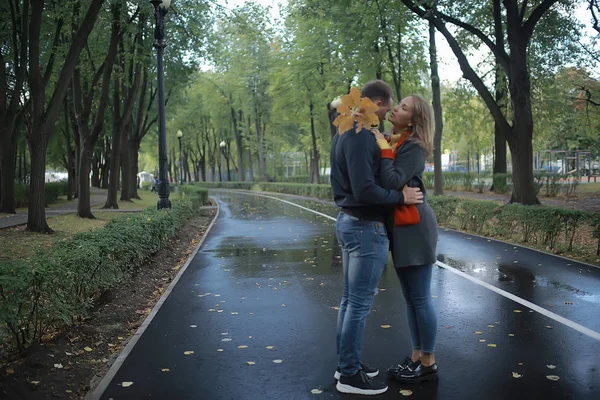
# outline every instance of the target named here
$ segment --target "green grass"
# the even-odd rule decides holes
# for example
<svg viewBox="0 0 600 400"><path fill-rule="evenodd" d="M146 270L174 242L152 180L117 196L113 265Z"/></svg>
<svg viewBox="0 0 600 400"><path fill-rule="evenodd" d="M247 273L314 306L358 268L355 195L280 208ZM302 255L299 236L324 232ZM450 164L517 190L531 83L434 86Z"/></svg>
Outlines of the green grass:
<svg viewBox="0 0 600 400"><path fill-rule="evenodd" d="M78 218L75 214L70 214L52 217L48 219L48 223L55 233L51 235L47 235L29 232L22 226L0 230L0 261L7 260L25 260L34 255L36 251L53 246L57 241L64 240L78 233L87 231L101 227L109 221L125 214L121 213L107 213L98 213L95 220Z"/></svg>
<svg viewBox="0 0 600 400"><path fill-rule="evenodd" d="M138 193L141 199L133 199L131 202L127 201L118 201L119 209L126 210L141 210L145 209L149 207L155 207L157 203L158 199L158 195L155 193L150 193L149 191L139 190ZM103 204L93 207L93 212L100 210L103 206ZM170 197L174 199L175 195L172 193ZM117 196L120 197L120 191Z"/></svg>
<svg viewBox="0 0 600 400"><path fill-rule="evenodd" d="M591 194L600 194L600 182L594 182L586 183L588 182L584 183L581 183L577 189L577 193L580 194L590 195Z"/></svg>

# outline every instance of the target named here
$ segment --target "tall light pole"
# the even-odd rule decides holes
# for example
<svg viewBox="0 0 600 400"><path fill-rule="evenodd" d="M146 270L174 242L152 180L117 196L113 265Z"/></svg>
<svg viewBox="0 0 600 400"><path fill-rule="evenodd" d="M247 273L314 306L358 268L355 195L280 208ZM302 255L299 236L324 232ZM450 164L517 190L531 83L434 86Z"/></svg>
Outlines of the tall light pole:
<svg viewBox="0 0 600 400"><path fill-rule="evenodd" d="M225 180L224 179L224 156L226 144L225 141L221 141L223 142L220 142L221 156L221 181Z"/></svg>
<svg viewBox="0 0 600 400"><path fill-rule="evenodd" d="M184 176L183 169L182 149L182 138L183 134L181 130L177 130L177 136L179 143L179 157L180 163L179 161L180 167L180 184L183 184L183 180Z"/></svg>
<svg viewBox="0 0 600 400"><path fill-rule="evenodd" d="M158 139L159 161L159 182L157 190L159 197L157 208L160 209L171 208L171 203L169 199L170 190L167 173L168 163L166 132L166 123L163 57L165 45L164 32L164 18L167 13L171 0L151 0L150 3L154 6L156 22L154 35L155 39L154 47L156 48L157 60L158 88Z"/></svg>

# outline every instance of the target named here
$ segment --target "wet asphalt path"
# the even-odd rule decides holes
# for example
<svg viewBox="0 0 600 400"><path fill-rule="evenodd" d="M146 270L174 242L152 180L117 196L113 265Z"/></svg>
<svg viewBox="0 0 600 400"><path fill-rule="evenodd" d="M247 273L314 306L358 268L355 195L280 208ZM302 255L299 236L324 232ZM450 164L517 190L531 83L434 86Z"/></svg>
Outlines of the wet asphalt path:
<svg viewBox="0 0 600 400"><path fill-rule="evenodd" d="M333 221L273 199L216 191L222 211L206 242L106 390L102 399L307 399L316 398L349 399L360 398L336 393L333 375L336 365L335 324L342 287L340 254L335 241ZM437 357L441 372L439 383L410 386L391 382L387 393L373 398L400 398L400 389L412 389L413 399L600 399L600 342L443 268L435 267L431 289L439 323ZM485 239L440 230L439 259L464 272L595 331L600 331L600 269ZM396 274L389 266L382 278L372 314L368 317L362 360L382 370L404 358L410 348L404 305ZM291 200L296 203L335 217L335 208L318 202ZM548 380L547 375L559 376L559 381ZM322 394L311 394L312 389L322 390ZM127 388L121 382L134 382ZM513 372L523 376L514 379Z"/></svg>

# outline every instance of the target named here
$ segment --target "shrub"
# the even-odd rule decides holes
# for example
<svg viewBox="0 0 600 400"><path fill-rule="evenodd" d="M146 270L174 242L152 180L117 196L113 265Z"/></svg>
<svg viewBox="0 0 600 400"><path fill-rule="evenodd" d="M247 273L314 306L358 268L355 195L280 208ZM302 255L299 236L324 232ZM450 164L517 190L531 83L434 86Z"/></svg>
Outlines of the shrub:
<svg viewBox="0 0 600 400"><path fill-rule="evenodd" d="M148 257L166 246L179 227L196 214L203 203L203 190L195 188L197 195L174 201L171 209L165 210L148 209L141 213L118 218L107 223L104 227L75 235L70 239L57 242L51 249L38 253L28 262L5 262L0 264L0 336L10 336L12 346L21 351L33 342L41 339L44 335L71 323L77 318L85 315L101 293L117 285L126 274L143 263Z"/></svg>
<svg viewBox="0 0 600 400"><path fill-rule="evenodd" d="M433 189L434 187L434 172L424 172L423 175L423 181L426 189Z"/></svg>
<svg viewBox="0 0 600 400"><path fill-rule="evenodd" d="M560 191L561 186L560 185L561 176L558 174L546 174L544 181L545 196L550 197L556 197Z"/></svg>
<svg viewBox="0 0 600 400"><path fill-rule="evenodd" d="M512 174L508 173L497 173L493 175L493 190L495 193L502 194L508 193L510 190L512 182Z"/></svg>
<svg viewBox="0 0 600 400"><path fill-rule="evenodd" d="M66 195L68 186L66 181L59 181L57 182L49 182L45 184L45 196L46 206L53 203L57 200L59 196ZM29 185L21 184L15 184L15 208L23 207L27 207L29 204Z"/></svg>
<svg viewBox="0 0 600 400"><path fill-rule="evenodd" d="M450 222L451 218L455 216L458 204L462 201L460 198L452 196L432 196L427 199L429 204L432 208L436 214L436 218L439 224L446 224Z"/></svg>
<svg viewBox="0 0 600 400"><path fill-rule="evenodd" d="M495 211L498 207L495 203L488 201L472 200L464 199L460 202L456 217L459 219L461 229L467 229L478 233L482 233L484 227L493 216Z"/></svg>
<svg viewBox="0 0 600 400"><path fill-rule="evenodd" d="M473 185L474 177L472 173L463 173L461 177L461 185L463 190L467 191L471 191L473 187Z"/></svg>
<svg viewBox="0 0 600 400"><path fill-rule="evenodd" d="M589 216L590 222L593 228L593 237L597 239L598 239L596 253L596 255L600 255L600 213L593 213L593 214Z"/></svg>
<svg viewBox="0 0 600 400"><path fill-rule="evenodd" d="M459 186L463 183L463 177L464 173L458 172L444 172L443 175L444 189L447 190L452 190L450 191L458 190Z"/></svg>
<svg viewBox="0 0 600 400"><path fill-rule="evenodd" d="M564 179L564 191L566 196L573 196L575 195L580 184L580 177L576 175L573 175L569 176L565 176Z"/></svg>

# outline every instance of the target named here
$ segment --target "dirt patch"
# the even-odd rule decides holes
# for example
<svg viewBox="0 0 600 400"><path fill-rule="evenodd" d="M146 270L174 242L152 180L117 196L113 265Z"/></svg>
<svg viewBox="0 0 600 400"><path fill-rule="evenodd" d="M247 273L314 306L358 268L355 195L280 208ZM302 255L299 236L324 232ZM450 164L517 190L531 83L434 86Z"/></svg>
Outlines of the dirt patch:
<svg viewBox="0 0 600 400"><path fill-rule="evenodd" d="M167 248L156 254L145 264L125 279L120 287L103 295L97 307L87 319L70 328L56 337L30 348L23 358L11 362L3 361L0 371L0 399L82 399L94 385L98 383L108 370L120 352L138 328L203 236L215 214L215 210L205 210L201 216L191 221L180 230Z"/></svg>

